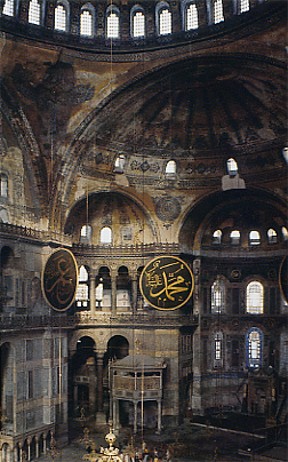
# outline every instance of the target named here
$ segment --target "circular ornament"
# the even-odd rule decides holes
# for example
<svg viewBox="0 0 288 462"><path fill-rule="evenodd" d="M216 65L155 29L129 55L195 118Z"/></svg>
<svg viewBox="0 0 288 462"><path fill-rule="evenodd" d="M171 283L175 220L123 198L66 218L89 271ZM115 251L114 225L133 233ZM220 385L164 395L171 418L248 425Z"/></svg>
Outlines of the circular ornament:
<svg viewBox="0 0 288 462"><path fill-rule="evenodd" d="M156 204L156 213L158 218L162 221L167 222L171 222L176 219L179 215L181 211L181 206L179 201L175 198L168 196L169 197L164 197L158 200Z"/></svg>
<svg viewBox="0 0 288 462"><path fill-rule="evenodd" d="M46 262L42 275L42 292L47 303L56 311L65 311L73 304L76 293L78 280L78 267L74 256L71 251L64 248L61 248L52 253Z"/></svg>
<svg viewBox="0 0 288 462"><path fill-rule="evenodd" d="M153 307L159 310L175 310L181 307L188 302L193 292L194 286L194 276L189 266L184 261L177 257L173 256L162 256L152 259L145 267L140 275L139 284L141 293L145 300Z"/></svg>

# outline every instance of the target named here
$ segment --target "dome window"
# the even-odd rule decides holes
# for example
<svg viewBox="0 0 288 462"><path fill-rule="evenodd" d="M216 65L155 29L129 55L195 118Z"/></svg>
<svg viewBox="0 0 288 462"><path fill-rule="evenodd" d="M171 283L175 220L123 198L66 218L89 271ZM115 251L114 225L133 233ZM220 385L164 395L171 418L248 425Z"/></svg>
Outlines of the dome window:
<svg viewBox="0 0 288 462"><path fill-rule="evenodd" d="M191 3L187 6L186 10L185 25L185 30L187 31L195 29L198 29L199 23L198 16L198 12L197 7L195 3Z"/></svg>
<svg viewBox="0 0 288 462"><path fill-rule="evenodd" d="M112 7L113 8L109 10L107 14L106 20L106 24L107 38L114 39L112 38L116 39L119 38L119 20L120 18L118 10Z"/></svg>
<svg viewBox="0 0 288 462"><path fill-rule="evenodd" d="M143 12L144 11L137 9L139 10L134 10L132 14L132 34L131 34L133 38L141 38L145 37L145 16Z"/></svg>
<svg viewBox="0 0 288 462"><path fill-rule="evenodd" d="M14 6L15 8L14 0L5 0L2 12L3 15L12 16L14 16Z"/></svg>
<svg viewBox="0 0 288 462"><path fill-rule="evenodd" d="M249 0L240 0L240 14L244 13L245 12L249 11L250 7Z"/></svg>
<svg viewBox="0 0 288 462"><path fill-rule="evenodd" d="M169 160L166 165L165 172L166 176L170 177L174 177L176 174L176 162L173 160Z"/></svg>
<svg viewBox="0 0 288 462"><path fill-rule="evenodd" d="M7 198L8 196L8 176L5 174L0 174L0 197L3 198Z"/></svg>
<svg viewBox="0 0 288 462"><path fill-rule="evenodd" d="M227 171L230 177L231 176L236 176L238 173L238 165L236 161L232 158L231 158L227 160Z"/></svg>
<svg viewBox="0 0 288 462"><path fill-rule="evenodd" d="M219 244L217 245L221 244L222 240L222 231L220 229L216 229L218 230L214 231L212 238L212 243L215 244Z"/></svg>
<svg viewBox="0 0 288 462"><path fill-rule="evenodd" d="M232 232L231 230L230 237L230 241L232 245L239 245L240 243L240 231L238 230L233 230Z"/></svg>
<svg viewBox="0 0 288 462"><path fill-rule="evenodd" d="M271 244L277 243L277 235L276 231L272 228L271 228L267 231L268 243Z"/></svg>
<svg viewBox="0 0 288 462"><path fill-rule="evenodd" d="M40 25L40 16L41 12L39 0L30 0L29 5L28 22L32 24L39 25Z"/></svg>
<svg viewBox="0 0 288 462"><path fill-rule="evenodd" d="M217 24L223 21L224 21L223 6L222 0L216 0L214 3L214 11L213 9L214 17L214 24Z"/></svg>
<svg viewBox="0 0 288 462"><path fill-rule="evenodd" d="M125 156L121 154L116 159L114 165L114 173L124 173L124 168L126 161Z"/></svg>
<svg viewBox="0 0 288 462"><path fill-rule="evenodd" d="M253 246L258 245L261 243L260 234L258 231L254 230L253 230L249 232L249 245Z"/></svg>
<svg viewBox="0 0 288 462"><path fill-rule="evenodd" d="M93 35L93 15L89 8L85 7L83 7L81 11L80 20L80 34L81 36L92 37Z"/></svg>
<svg viewBox="0 0 288 462"><path fill-rule="evenodd" d="M159 35L168 35L172 33L172 16L171 12L168 7L164 7L159 10Z"/></svg>
<svg viewBox="0 0 288 462"><path fill-rule="evenodd" d="M66 32L67 28L68 18L68 9L64 3L60 3L56 6L55 11L55 30Z"/></svg>
<svg viewBox="0 0 288 462"><path fill-rule="evenodd" d="M284 241L288 240L288 231L286 227L284 225L282 228L282 233L283 239Z"/></svg>
<svg viewBox="0 0 288 462"><path fill-rule="evenodd" d="M83 225L81 229L80 236L80 242L83 243L90 243L92 235L92 229L91 225Z"/></svg>
<svg viewBox="0 0 288 462"><path fill-rule="evenodd" d="M113 243L112 242L112 231L110 227L105 227L101 229L100 238L100 242L105 245Z"/></svg>

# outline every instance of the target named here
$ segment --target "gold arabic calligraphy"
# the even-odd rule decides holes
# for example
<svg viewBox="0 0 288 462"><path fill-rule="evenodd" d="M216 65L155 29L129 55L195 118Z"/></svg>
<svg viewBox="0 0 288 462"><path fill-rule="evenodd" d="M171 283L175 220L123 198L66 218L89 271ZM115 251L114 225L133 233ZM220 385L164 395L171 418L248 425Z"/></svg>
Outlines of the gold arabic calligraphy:
<svg viewBox="0 0 288 462"><path fill-rule="evenodd" d="M76 284L76 272L73 258L68 251L64 250L60 250L51 255L46 264L44 275L44 290L47 300L52 307L56 309L64 309L68 307L74 296Z"/></svg>
<svg viewBox="0 0 288 462"><path fill-rule="evenodd" d="M168 309L173 309L178 308L188 301L192 293L193 287L193 276L191 270L183 261L176 257L165 256L151 261L145 268L142 274L142 293L148 302L157 308Z"/></svg>

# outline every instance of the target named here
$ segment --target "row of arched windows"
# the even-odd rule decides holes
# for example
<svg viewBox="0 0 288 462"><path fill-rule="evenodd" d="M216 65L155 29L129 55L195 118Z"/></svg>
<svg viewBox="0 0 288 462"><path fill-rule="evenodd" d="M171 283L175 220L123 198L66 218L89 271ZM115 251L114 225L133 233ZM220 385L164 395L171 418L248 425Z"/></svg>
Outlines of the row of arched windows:
<svg viewBox="0 0 288 462"><path fill-rule="evenodd" d="M264 314L264 288L262 283L258 281L252 281L247 284L246 290L246 312L249 314ZM225 287L225 283L222 279L218 279L212 284L211 291L211 313L221 313L225 312L225 294L226 289Z"/></svg>
<svg viewBox="0 0 288 462"><path fill-rule="evenodd" d="M259 328L253 327L248 330L248 331L245 337L245 344L246 368L257 368L262 366L263 348L263 344L264 336L262 331ZM223 367L224 351L224 336L222 331L214 333L214 367Z"/></svg>
<svg viewBox="0 0 288 462"><path fill-rule="evenodd" d="M163 1L159 1L155 8L155 18L157 35L167 35L173 32L172 23L173 25L172 11L169 3ZM199 27L199 21L198 14L199 2L195 0L183 0L181 4L182 14L182 26L184 31L194 30ZM130 34L133 39L145 38L146 34L146 16L144 8L139 5L134 5L130 11ZM96 12L95 8L90 2L81 7L80 18L80 35L91 38L95 36ZM111 4L106 10L106 19L105 26L107 39L120 39L120 9L115 5ZM70 5L67 0L59 0L56 5L54 16L54 27L56 31L69 32L69 25ZM28 11L28 22L37 25L42 25L44 16L44 8L45 4L43 0L30 0ZM211 0L208 10L209 20L209 24L216 24L225 20L224 15L223 0ZM9 16L14 16L18 6L19 0L5 0L3 5L2 14ZM241 14L250 10L250 0L238 0L234 13Z"/></svg>
<svg viewBox="0 0 288 462"><path fill-rule="evenodd" d="M261 244L261 233L257 230L252 230L248 232L248 242L250 246L256 246ZM231 245L240 245L241 241L241 234L239 230L235 229L235 230L230 231L229 237ZM279 238L277 233L274 228L269 228L266 233L267 235L267 240L269 244L273 244L277 243ZM222 230L218 229L213 232L212 239L212 243L216 245L222 244L223 234ZM286 227L282 225L282 238L284 241L288 240L288 231Z"/></svg>

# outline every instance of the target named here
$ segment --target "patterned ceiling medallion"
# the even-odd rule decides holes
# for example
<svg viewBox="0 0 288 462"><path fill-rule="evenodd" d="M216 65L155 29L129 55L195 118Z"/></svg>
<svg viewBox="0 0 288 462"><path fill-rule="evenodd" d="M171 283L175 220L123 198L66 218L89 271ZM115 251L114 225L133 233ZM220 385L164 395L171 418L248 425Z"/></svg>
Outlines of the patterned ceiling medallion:
<svg viewBox="0 0 288 462"><path fill-rule="evenodd" d="M180 203L177 199L170 196L167 196L160 199L156 202L156 213L158 218L162 221L167 222L171 222L175 220L179 215L181 211L181 207Z"/></svg>

